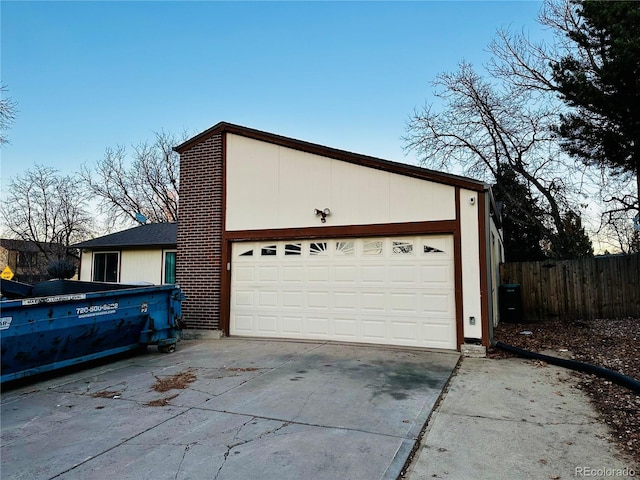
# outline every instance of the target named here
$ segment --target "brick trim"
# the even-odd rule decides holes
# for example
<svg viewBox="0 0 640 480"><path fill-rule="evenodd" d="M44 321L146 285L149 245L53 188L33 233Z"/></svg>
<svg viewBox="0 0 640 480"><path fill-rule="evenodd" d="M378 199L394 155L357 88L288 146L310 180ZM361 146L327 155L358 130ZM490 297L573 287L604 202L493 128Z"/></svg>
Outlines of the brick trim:
<svg viewBox="0 0 640 480"><path fill-rule="evenodd" d="M222 135L218 134L208 138L181 153L179 219L177 235L177 252L176 279L186 297L182 307L183 315L187 328L202 329L218 329L220 324L222 249L224 176Z"/></svg>

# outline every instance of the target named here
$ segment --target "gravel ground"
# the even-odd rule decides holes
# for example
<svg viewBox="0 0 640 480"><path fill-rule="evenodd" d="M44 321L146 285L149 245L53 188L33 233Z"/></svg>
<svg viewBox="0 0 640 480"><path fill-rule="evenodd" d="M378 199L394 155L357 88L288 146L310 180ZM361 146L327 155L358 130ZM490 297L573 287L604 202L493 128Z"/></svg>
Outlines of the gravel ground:
<svg viewBox="0 0 640 480"><path fill-rule="evenodd" d="M570 322L552 321L521 324L513 323L504 323L495 329L494 334L495 339L517 347L536 352L542 351L546 354L565 357L600 366L640 380L640 356L639 352L640 328L640 319L634 318L624 319L604 319ZM578 379L578 386L588 394L605 422L611 429L612 436L621 449L640 466L640 395L626 388L594 375L577 372L572 372ZM489 355L495 358L508 357L508 353L495 349L490 351Z"/></svg>

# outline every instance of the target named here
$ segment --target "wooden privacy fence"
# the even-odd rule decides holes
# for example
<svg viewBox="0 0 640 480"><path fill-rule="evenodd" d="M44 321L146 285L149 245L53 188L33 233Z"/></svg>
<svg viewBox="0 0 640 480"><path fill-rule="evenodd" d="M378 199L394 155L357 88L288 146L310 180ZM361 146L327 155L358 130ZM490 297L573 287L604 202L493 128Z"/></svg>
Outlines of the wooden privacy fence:
<svg viewBox="0 0 640 480"><path fill-rule="evenodd" d="M523 306L523 321L530 321L560 318L569 321L579 319L640 317L640 254L632 255L607 256L576 260L533 262L513 262L501 264L500 274L501 284L521 284Z"/></svg>

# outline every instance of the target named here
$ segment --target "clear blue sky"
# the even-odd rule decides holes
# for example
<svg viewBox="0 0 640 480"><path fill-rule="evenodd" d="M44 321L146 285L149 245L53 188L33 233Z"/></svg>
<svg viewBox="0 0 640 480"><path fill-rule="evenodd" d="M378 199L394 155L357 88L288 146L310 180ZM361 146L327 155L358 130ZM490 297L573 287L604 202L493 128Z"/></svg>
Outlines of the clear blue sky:
<svg viewBox="0 0 640 480"><path fill-rule="evenodd" d="M17 2L1 1L1 81L18 105L18 118L9 134L10 144L2 148L2 187L6 188L7 180L38 163L73 174L83 162L92 163L103 156L106 147L135 144L153 138L153 131L196 134L222 120L324 145L413 164L416 159L403 153L401 137L411 112L430 100L431 82L439 72L455 70L462 58L478 66L488 59L486 47L499 26L540 32L535 20L541 1L305 2L230 2L180 1Z"/></svg>

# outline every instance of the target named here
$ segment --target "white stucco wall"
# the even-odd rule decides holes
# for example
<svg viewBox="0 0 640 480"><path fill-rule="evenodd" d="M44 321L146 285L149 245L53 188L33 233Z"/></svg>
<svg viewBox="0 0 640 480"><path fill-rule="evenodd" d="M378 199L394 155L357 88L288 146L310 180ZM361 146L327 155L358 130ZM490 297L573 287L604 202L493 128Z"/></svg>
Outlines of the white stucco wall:
<svg viewBox="0 0 640 480"><path fill-rule="evenodd" d="M492 281L491 286L491 298L493 306L493 318L491 319L494 327L498 325L499 321L498 289L500 284L500 265L504 260L504 242L502 234L502 231L497 228L494 222L490 222L491 226L490 233L490 273Z"/></svg>
<svg viewBox="0 0 640 480"><path fill-rule="evenodd" d="M147 282L155 284L162 284L163 253L161 249L137 250L126 250L121 253L120 276L120 283L139 282Z"/></svg>
<svg viewBox="0 0 640 480"><path fill-rule="evenodd" d="M137 249L135 250L125 250L120 253L119 283L134 283L145 282L155 284L163 284L163 278L164 256L162 249ZM82 251L81 263L80 280L85 281L92 281L93 251Z"/></svg>
<svg viewBox="0 0 640 480"><path fill-rule="evenodd" d="M426 221L455 219L454 187L360 166L228 133L226 147L226 230L243 230L322 226L319 217L314 215L314 209L331 209L326 225L330 226Z"/></svg>
<svg viewBox="0 0 640 480"><path fill-rule="evenodd" d="M461 244L462 266L463 312L464 337L480 339L482 335L482 318L480 282L480 266L479 262L480 254L478 216L478 192L461 189L460 195ZM470 321L471 317L475 317L475 326Z"/></svg>
<svg viewBox="0 0 640 480"><path fill-rule="evenodd" d="M88 250L83 250L81 253L81 258L79 280L82 281L92 281L92 269L93 253Z"/></svg>

